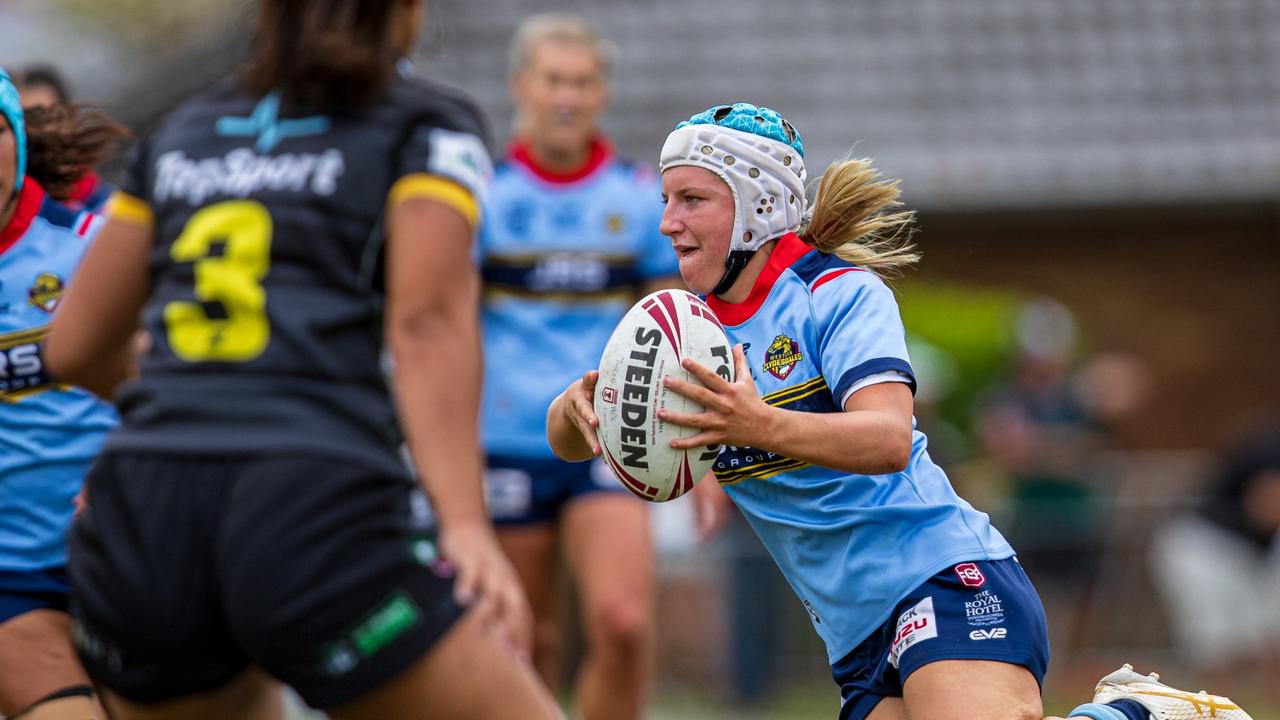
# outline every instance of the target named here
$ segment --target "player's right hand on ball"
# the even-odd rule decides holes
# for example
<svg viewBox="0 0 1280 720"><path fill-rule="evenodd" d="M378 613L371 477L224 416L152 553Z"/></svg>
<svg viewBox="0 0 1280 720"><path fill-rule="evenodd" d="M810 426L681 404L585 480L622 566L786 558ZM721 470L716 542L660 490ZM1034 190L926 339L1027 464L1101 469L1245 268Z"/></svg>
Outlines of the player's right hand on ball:
<svg viewBox="0 0 1280 720"><path fill-rule="evenodd" d="M581 434L594 455L599 457L601 453L597 433L599 420L594 411L594 395L600 372L589 369L580 380L576 380L566 391L565 411L571 421Z"/></svg>
<svg viewBox="0 0 1280 720"><path fill-rule="evenodd" d="M498 633L500 639L521 657L529 658L532 640L532 613L517 574L499 545L492 529L486 522L440 527L440 550L455 568L454 596L457 602L476 615L482 626Z"/></svg>

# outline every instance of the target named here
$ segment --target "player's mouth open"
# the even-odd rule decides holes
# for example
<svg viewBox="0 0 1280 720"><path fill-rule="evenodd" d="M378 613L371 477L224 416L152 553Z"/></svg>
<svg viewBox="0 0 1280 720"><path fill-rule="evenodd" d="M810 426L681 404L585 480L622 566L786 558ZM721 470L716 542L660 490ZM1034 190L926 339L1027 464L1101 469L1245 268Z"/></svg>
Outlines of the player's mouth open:
<svg viewBox="0 0 1280 720"><path fill-rule="evenodd" d="M679 258L682 259L689 257L700 250L699 248L691 246L675 246L675 250Z"/></svg>

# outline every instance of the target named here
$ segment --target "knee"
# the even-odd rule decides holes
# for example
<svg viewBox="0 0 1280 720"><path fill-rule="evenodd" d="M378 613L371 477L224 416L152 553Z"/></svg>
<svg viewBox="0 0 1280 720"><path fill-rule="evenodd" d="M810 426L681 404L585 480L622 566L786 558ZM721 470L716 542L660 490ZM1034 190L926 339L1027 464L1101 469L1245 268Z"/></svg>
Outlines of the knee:
<svg viewBox="0 0 1280 720"><path fill-rule="evenodd" d="M639 601L629 600L610 604L592 613L589 620L588 635L595 649L611 654L638 658L648 651L653 633L653 621L651 611L647 604Z"/></svg>
<svg viewBox="0 0 1280 720"><path fill-rule="evenodd" d="M563 636L559 625L554 618L535 618L533 628L533 653L536 658L551 659L557 659L562 649L563 643Z"/></svg>

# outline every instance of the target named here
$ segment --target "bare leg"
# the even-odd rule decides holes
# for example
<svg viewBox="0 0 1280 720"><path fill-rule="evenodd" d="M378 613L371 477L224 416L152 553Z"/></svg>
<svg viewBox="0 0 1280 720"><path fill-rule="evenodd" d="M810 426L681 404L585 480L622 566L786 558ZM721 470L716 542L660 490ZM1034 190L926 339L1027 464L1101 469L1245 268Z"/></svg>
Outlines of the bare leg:
<svg viewBox="0 0 1280 720"><path fill-rule="evenodd" d="M1007 663L971 660L946 660L928 664L912 673L904 687L904 702L907 720L972 720L977 717L986 720L1043 720L1043 708L1038 685L1033 675L1026 668Z"/></svg>
<svg viewBox="0 0 1280 720"><path fill-rule="evenodd" d="M70 620L66 613L53 610L35 610L16 617L0 625L0 716L14 715L51 694L69 687L90 685L90 680L76 657L70 638ZM80 716L100 718L104 716L93 700L86 699L74 704L81 706L91 705L93 714Z"/></svg>
<svg viewBox="0 0 1280 720"><path fill-rule="evenodd" d="M558 559L556 529L550 523L515 527L499 526L496 532L499 542L518 574L531 606L534 622L532 657L533 663L544 683L553 688L558 686L562 678L562 637L557 613L556 596Z"/></svg>
<svg viewBox="0 0 1280 720"><path fill-rule="evenodd" d="M581 599L586 639L586 653L577 684L577 701L584 720L628 720L642 717L652 675L654 641L653 560L647 507L640 501L621 493L595 493L570 502L563 511L562 526L566 557Z"/></svg>
<svg viewBox="0 0 1280 720"><path fill-rule="evenodd" d="M333 720L430 720L552 720L562 717L552 697L530 666L518 660L502 648L494 634L485 632L469 613L453 627L425 656L399 676L356 701L327 712Z"/></svg>

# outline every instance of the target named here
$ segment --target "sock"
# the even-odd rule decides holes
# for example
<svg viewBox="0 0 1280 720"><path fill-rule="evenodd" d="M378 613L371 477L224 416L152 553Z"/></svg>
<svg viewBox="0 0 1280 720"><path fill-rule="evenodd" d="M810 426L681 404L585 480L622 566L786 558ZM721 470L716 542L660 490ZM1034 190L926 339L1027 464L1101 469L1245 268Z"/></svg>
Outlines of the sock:
<svg viewBox="0 0 1280 720"><path fill-rule="evenodd" d="M1096 703L1088 703L1080 706L1068 713L1067 718L1079 717L1094 720L1151 720L1148 711L1135 701L1129 700L1119 700L1104 705Z"/></svg>
<svg viewBox="0 0 1280 720"><path fill-rule="evenodd" d="M1110 707L1120 710L1125 716L1127 720L1151 720L1150 712L1135 700L1115 700L1107 704Z"/></svg>

